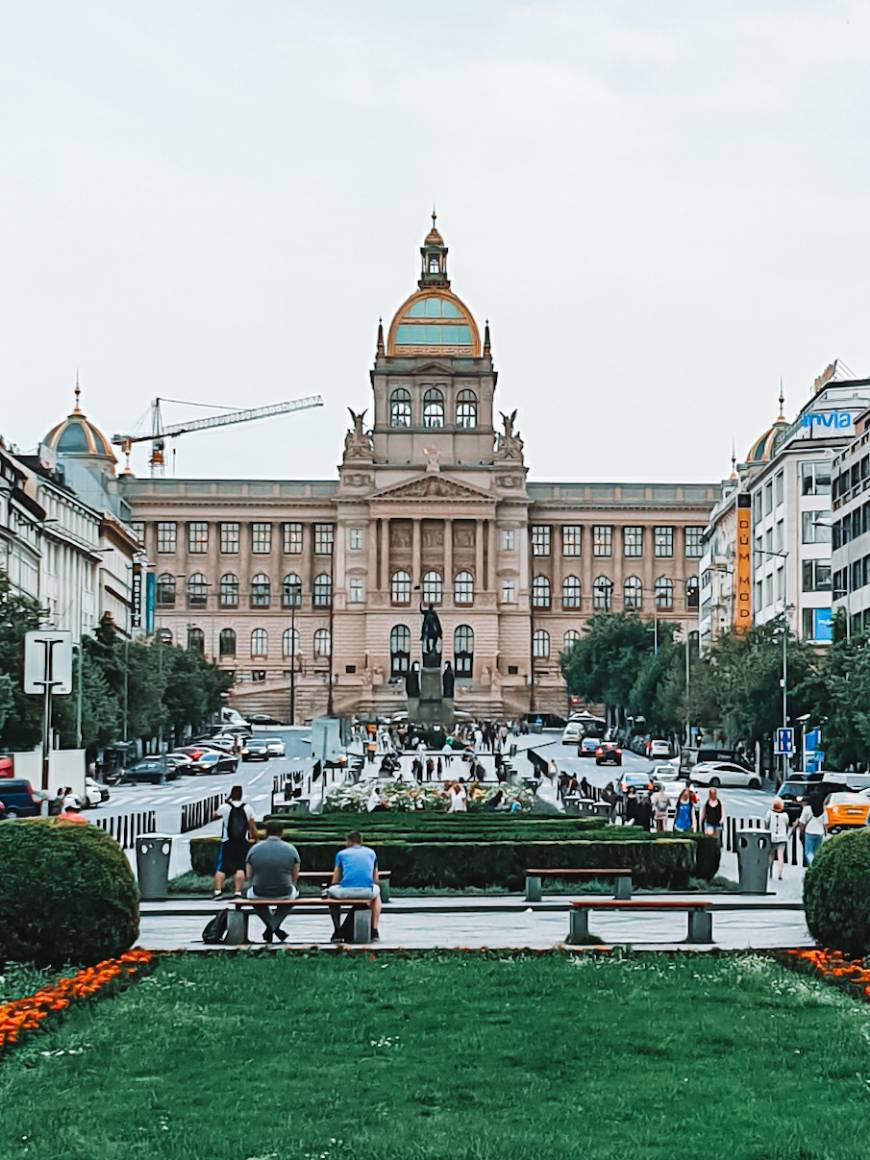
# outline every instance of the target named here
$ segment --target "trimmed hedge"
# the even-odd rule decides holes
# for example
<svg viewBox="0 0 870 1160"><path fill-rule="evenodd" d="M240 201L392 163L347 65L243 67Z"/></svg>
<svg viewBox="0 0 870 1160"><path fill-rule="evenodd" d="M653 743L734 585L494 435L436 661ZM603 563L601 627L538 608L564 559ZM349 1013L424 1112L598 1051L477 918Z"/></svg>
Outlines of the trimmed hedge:
<svg viewBox="0 0 870 1160"><path fill-rule="evenodd" d="M377 852L380 870L391 871L393 886L449 888L501 886L515 891L523 887L526 867L557 868L632 868L636 885L678 889L684 889L695 872L695 845L683 839L639 839L635 836L617 840L569 840L545 841L527 840L479 842L454 841L444 842L382 840L373 836L369 842ZM322 840L303 838L293 841L300 853L303 869L332 869L336 853L344 846L343 840ZM192 869L203 876L214 872L219 841L216 837L191 840Z"/></svg>
<svg viewBox="0 0 870 1160"><path fill-rule="evenodd" d="M139 934L139 897L136 882L123 851L110 836L96 826L67 824L50 818L0 822L0 961L31 961L40 965L59 966L68 963L90 965L130 949Z"/></svg>
<svg viewBox="0 0 870 1160"><path fill-rule="evenodd" d="M807 926L816 941L825 947L840 950L854 956L863 956L870 953L870 829L864 828L848 832L844 832L825 841L817 852L804 877L803 894Z"/></svg>

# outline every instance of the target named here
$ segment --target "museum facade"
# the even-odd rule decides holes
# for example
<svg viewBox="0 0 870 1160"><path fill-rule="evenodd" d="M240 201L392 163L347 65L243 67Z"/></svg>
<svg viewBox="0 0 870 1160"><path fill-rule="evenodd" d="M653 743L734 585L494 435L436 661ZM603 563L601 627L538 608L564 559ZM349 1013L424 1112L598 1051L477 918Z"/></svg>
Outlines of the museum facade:
<svg viewBox="0 0 870 1160"><path fill-rule="evenodd" d="M324 711L393 713L404 705L404 674L419 654L420 602L435 604L443 627L444 656L456 670L456 707L491 717L534 711L565 712L566 698L558 660L595 612L626 609L678 623L686 633L697 628L698 568L704 527L720 485L530 481L515 411L495 419L496 378L488 323L482 329L449 284L446 246L434 219L422 247L420 280L386 329L379 324L371 383L371 411L352 415L336 480L141 479L126 475L119 480L147 558L154 601L153 629L174 641L201 649L235 677L230 701L244 712L266 711L287 720L291 685L297 723Z"/></svg>

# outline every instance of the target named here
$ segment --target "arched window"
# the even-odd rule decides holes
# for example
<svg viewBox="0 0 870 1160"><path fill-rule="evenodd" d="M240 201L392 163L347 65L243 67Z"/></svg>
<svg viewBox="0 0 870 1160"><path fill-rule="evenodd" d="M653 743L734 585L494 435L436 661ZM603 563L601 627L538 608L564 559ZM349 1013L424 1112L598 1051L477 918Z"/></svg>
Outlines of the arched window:
<svg viewBox="0 0 870 1160"><path fill-rule="evenodd" d="M439 260L437 256L430 256L428 260L428 273L436 274L440 272Z"/></svg>
<svg viewBox="0 0 870 1160"><path fill-rule="evenodd" d="M411 633L409 628L405 625L396 625L391 629L389 638L390 660L390 674L393 679L401 678L407 673L410 665Z"/></svg>
<svg viewBox="0 0 870 1160"><path fill-rule="evenodd" d="M544 630L536 630L533 635L533 657L537 659L549 659L550 653L550 636L548 632Z"/></svg>
<svg viewBox="0 0 870 1160"><path fill-rule="evenodd" d="M599 611L610 611L612 607L613 591L613 581L606 577L600 576L593 582L593 609Z"/></svg>
<svg viewBox="0 0 870 1160"><path fill-rule="evenodd" d="M262 628L257 628L252 631L251 636L250 649L252 657L266 657L268 654L268 638L266 630Z"/></svg>
<svg viewBox="0 0 870 1160"><path fill-rule="evenodd" d="M207 596L207 584L206 577L200 573L196 573L188 577L186 589L187 597L187 604L188 608L205 607Z"/></svg>
<svg viewBox="0 0 870 1160"><path fill-rule="evenodd" d="M172 645L173 641L173 635L171 630L167 628L162 628L157 631L156 637L162 645Z"/></svg>
<svg viewBox="0 0 870 1160"><path fill-rule="evenodd" d="M159 607L174 607L176 598L176 586L175 577L169 573L163 573L158 576L156 583L156 605Z"/></svg>
<svg viewBox="0 0 870 1160"><path fill-rule="evenodd" d="M332 598L332 580L330 575L324 573L315 577L313 584L313 603L315 607L324 607L328 608L331 604Z"/></svg>
<svg viewBox="0 0 870 1160"><path fill-rule="evenodd" d="M551 603L551 589L549 579L545 576L534 576L532 587L532 605L536 608L549 608Z"/></svg>
<svg viewBox="0 0 870 1160"><path fill-rule="evenodd" d="M331 641L329 629L320 628L315 631L313 637L313 655L315 660L329 658L331 651Z"/></svg>
<svg viewBox="0 0 870 1160"><path fill-rule="evenodd" d="M565 632L563 639L563 649L567 651L580 640L580 632L572 629Z"/></svg>
<svg viewBox="0 0 870 1160"><path fill-rule="evenodd" d="M581 608L581 583L579 578L570 574L562 580L562 604L563 608L577 609Z"/></svg>
<svg viewBox="0 0 870 1160"><path fill-rule="evenodd" d="M284 576L282 583L282 606L288 608L293 606L297 607L301 607L301 578L295 573L290 573Z"/></svg>
<svg viewBox="0 0 870 1160"><path fill-rule="evenodd" d="M406 428L411 426L411 395L405 388L398 388L392 392L390 399L390 427L397 428Z"/></svg>
<svg viewBox="0 0 870 1160"><path fill-rule="evenodd" d="M456 604L472 604L474 596L474 582L471 573L466 571L462 571L456 574L454 581L454 600Z"/></svg>
<svg viewBox="0 0 870 1160"><path fill-rule="evenodd" d="M458 392L456 404L456 427L470 429L477 428L477 412L478 404L476 394L471 390L465 389Z"/></svg>
<svg viewBox="0 0 870 1160"><path fill-rule="evenodd" d="M638 612L642 607L643 593L642 582L637 576L630 576L625 579L623 587L623 599L624 609L629 611L633 610Z"/></svg>
<svg viewBox="0 0 870 1160"><path fill-rule="evenodd" d="M251 585L251 607L269 607L271 598L270 591L270 581L268 576L263 573L258 573L252 578Z"/></svg>
<svg viewBox="0 0 870 1160"><path fill-rule="evenodd" d="M287 628L282 635L282 655L285 659L299 654L299 634L298 630Z"/></svg>
<svg viewBox="0 0 870 1160"><path fill-rule="evenodd" d="M689 576L685 583L685 601L687 610L697 610L699 607L699 580L697 576Z"/></svg>
<svg viewBox="0 0 870 1160"><path fill-rule="evenodd" d="M236 634L234 630L230 628L226 628L221 630L219 638L219 653L221 657L235 657L236 653Z"/></svg>
<svg viewBox="0 0 870 1160"><path fill-rule="evenodd" d="M395 604L406 604L410 603L411 586L411 577L406 571L397 571L392 575L391 582L391 601Z"/></svg>
<svg viewBox="0 0 870 1160"><path fill-rule="evenodd" d="M188 650L204 653L204 634L203 630L197 627L189 626L187 632L187 646Z"/></svg>
<svg viewBox="0 0 870 1160"><path fill-rule="evenodd" d="M474 641L474 632L470 625L458 625L454 631L453 644L453 664L454 672L457 677L471 678L473 671Z"/></svg>
<svg viewBox="0 0 870 1160"><path fill-rule="evenodd" d="M238 607L240 587L238 577L233 574L225 574L221 576L219 584L219 603L221 608L233 608Z"/></svg>
<svg viewBox="0 0 870 1160"><path fill-rule="evenodd" d="M422 581L422 598L424 602L429 603L438 604L442 603L443 597L443 579L440 573L436 571L431 571L424 574Z"/></svg>
<svg viewBox="0 0 870 1160"><path fill-rule="evenodd" d="M672 610L674 601L674 588L672 580L668 577L662 576L657 579L655 583L655 605L657 610Z"/></svg>
<svg viewBox="0 0 870 1160"><path fill-rule="evenodd" d="M444 426L444 400L442 392L436 388L429 388L425 393L423 399L423 426L427 428L440 428Z"/></svg>

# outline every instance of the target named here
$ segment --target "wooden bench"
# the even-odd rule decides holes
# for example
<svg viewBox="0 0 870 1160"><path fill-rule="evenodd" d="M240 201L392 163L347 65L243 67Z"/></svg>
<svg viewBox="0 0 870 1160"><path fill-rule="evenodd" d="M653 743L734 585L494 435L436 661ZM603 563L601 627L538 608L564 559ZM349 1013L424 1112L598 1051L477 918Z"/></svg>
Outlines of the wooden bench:
<svg viewBox="0 0 870 1160"><path fill-rule="evenodd" d="M556 878L580 880L613 879L615 883L614 898L621 900L632 899L632 870L627 868L591 869L551 869L526 869L525 897L527 901L540 902L542 897L542 878Z"/></svg>
<svg viewBox="0 0 870 1160"><path fill-rule="evenodd" d="M590 911L608 910L621 912L682 911L688 914L688 924L687 943L712 944L712 914L713 904L708 900L687 901L640 899L615 901L573 901L571 905L568 940L569 944L588 942L589 936L588 916Z"/></svg>
<svg viewBox="0 0 870 1160"><path fill-rule="evenodd" d="M228 912L227 945L241 945L249 943L248 930L248 919L262 907L279 907L288 909L317 910L325 910L331 912L337 907L347 907L353 911L353 937L350 941L354 943L371 943L371 901L367 899L329 899L314 898L278 899L253 899L244 898L232 900L233 909Z"/></svg>
<svg viewBox="0 0 870 1160"><path fill-rule="evenodd" d="M331 882L332 876L332 871L301 871L298 879L327 885ZM382 903L388 903L390 900L390 885L391 871L379 872L380 895Z"/></svg>

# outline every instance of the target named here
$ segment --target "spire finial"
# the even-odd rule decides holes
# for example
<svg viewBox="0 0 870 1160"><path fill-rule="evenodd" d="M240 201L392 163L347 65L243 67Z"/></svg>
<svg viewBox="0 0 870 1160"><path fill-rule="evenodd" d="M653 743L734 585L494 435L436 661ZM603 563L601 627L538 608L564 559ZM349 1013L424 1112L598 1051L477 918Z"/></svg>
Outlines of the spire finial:
<svg viewBox="0 0 870 1160"><path fill-rule="evenodd" d="M491 346L490 327L488 317L485 321L483 352L484 356L491 353Z"/></svg>
<svg viewBox="0 0 870 1160"><path fill-rule="evenodd" d="M436 228L437 214L435 205L433 202L433 208L431 216L433 225L433 229Z"/></svg>
<svg viewBox="0 0 870 1160"><path fill-rule="evenodd" d="M779 412L778 419L784 421L785 418L784 413L784 404L785 400L782 375L780 377L780 388L778 400L779 404Z"/></svg>
<svg viewBox="0 0 870 1160"><path fill-rule="evenodd" d="M379 317L377 336L377 343L376 348L377 354L384 354L385 352L384 335L382 317Z"/></svg>
<svg viewBox="0 0 870 1160"><path fill-rule="evenodd" d="M79 370L77 367L76 374L76 380L74 392L75 400L75 407L74 409L76 413L80 412L80 398L81 392L79 378Z"/></svg>
<svg viewBox="0 0 870 1160"><path fill-rule="evenodd" d="M737 463L736 452L736 443L733 437L732 439L731 466L731 474L730 478L733 480L737 480L737 472L736 467Z"/></svg>

